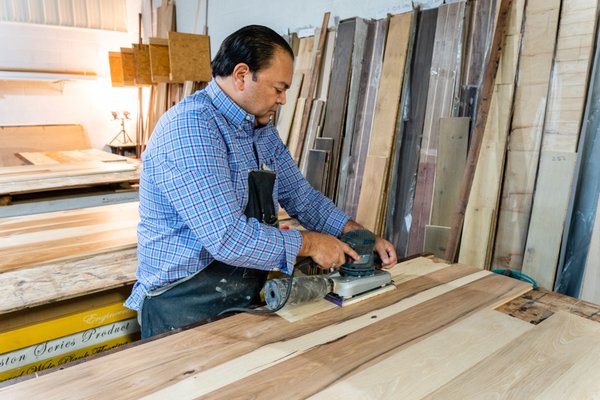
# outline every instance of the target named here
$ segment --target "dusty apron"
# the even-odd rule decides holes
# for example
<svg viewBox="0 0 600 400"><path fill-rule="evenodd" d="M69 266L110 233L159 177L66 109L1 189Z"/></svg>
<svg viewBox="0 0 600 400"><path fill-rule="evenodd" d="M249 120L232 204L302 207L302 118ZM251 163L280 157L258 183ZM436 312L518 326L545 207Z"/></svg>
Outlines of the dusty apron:
<svg viewBox="0 0 600 400"><path fill-rule="evenodd" d="M265 283L268 272L256 269L231 266L215 260L198 273L147 293L142 305L140 322L142 339L168 331L213 318L224 310L234 307L247 307L260 301L259 293ZM275 172L262 170L250 170L248 178L248 202L244 212L246 216L256 218L259 222L273 226L279 226L272 195L276 176Z"/></svg>

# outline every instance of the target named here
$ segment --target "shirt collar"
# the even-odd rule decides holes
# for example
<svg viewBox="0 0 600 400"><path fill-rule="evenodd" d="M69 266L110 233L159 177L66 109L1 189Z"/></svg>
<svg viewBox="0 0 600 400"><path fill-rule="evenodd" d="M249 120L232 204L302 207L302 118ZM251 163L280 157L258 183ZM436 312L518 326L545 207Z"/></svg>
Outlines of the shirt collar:
<svg viewBox="0 0 600 400"><path fill-rule="evenodd" d="M228 120L233 124L240 127L247 121L254 127L255 116L248 113L236 104L218 85L214 78L206 87L206 92L211 99L213 104L225 117Z"/></svg>

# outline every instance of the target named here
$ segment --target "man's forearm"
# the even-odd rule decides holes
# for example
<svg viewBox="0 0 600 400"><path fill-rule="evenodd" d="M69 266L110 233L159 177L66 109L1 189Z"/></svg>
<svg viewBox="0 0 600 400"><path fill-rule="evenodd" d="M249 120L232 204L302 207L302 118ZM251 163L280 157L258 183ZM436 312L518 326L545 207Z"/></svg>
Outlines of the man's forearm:
<svg viewBox="0 0 600 400"><path fill-rule="evenodd" d="M355 221L350 219L346 224L343 229L342 232L344 234L351 231L361 229L365 229L364 227Z"/></svg>

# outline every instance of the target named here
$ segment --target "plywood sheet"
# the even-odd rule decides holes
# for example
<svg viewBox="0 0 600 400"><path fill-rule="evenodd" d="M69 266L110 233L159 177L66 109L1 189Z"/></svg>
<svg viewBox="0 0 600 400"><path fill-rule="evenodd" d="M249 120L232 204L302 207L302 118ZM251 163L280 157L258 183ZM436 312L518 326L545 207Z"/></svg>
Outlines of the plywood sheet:
<svg viewBox="0 0 600 400"><path fill-rule="evenodd" d="M133 51L135 74L134 81L136 85L147 85L152 84L151 75L149 45L145 44L133 44Z"/></svg>
<svg viewBox="0 0 600 400"><path fill-rule="evenodd" d="M583 285L581 291L580 298L584 300L592 302L596 304L600 304L600 200L597 207L593 229L586 261L583 279Z"/></svg>
<svg viewBox="0 0 600 400"><path fill-rule="evenodd" d="M150 38L149 49L151 73L152 82L156 83L163 82L170 82L170 65L168 40L159 38Z"/></svg>
<svg viewBox="0 0 600 400"><path fill-rule="evenodd" d="M171 80L177 82L190 81L209 82L212 78L212 72L210 64L211 60L210 51L210 39L208 35L203 35L175 32L168 32L169 46L169 55Z"/></svg>
<svg viewBox="0 0 600 400"><path fill-rule="evenodd" d="M131 48L125 48L121 47L121 57L123 73L123 82L124 86L134 86L135 72L134 60L133 51Z"/></svg>
<svg viewBox="0 0 600 400"><path fill-rule="evenodd" d="M111 83L113 87L119 87L124 86L123 67L121 52L109 52L108 58L109 60L110 73L111 79Z"/></svg>

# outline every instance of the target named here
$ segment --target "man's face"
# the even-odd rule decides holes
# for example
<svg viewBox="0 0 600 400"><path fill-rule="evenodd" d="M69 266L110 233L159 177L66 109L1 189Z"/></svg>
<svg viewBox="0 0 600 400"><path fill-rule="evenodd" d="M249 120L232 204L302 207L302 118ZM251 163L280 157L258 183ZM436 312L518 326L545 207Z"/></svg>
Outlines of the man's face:
<svg viewBox="0 0 600 400"><path fill-rule="evenodd" d="M285 50L277 49L268 67L254 73L248 71L244 76L244 82L243 89L240 93L239 101L239 105L249 113L255 116L257 125L266 125L274 116L277 110L278 105L286 103L286 91L291 85L293 73L293 64L291 56Z"/></svg>

